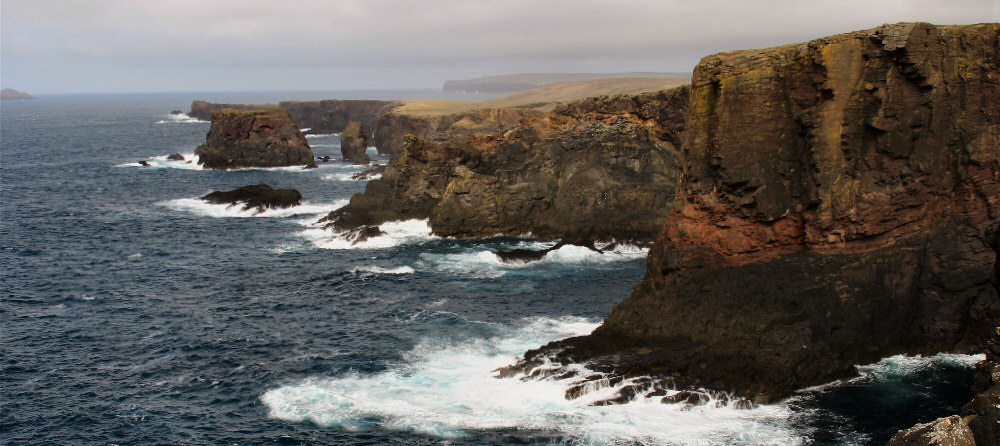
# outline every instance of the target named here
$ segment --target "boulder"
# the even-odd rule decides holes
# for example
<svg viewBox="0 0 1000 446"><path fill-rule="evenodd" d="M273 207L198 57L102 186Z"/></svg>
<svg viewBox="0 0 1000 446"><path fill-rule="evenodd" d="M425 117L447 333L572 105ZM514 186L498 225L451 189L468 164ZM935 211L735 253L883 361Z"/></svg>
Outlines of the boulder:
<svg viewBox="0 0 1000 446"><path fill-rule="evenodd" d="M176 154L172 154L167 157L167 160L176 161L184 161L185 157L181 154L175 153Z"/></svg>
<svg viewBox="0 0 1000 446"><path fill-rule="evenodd" d="M341 151L344 159L353 163L365 165L371 162L370 158L366 153L368 145L368 131L359 121L350 121L341 134Z"/></svg>
<svg viewBox="0 0 1000 446"><path fill-rule="evenodd" d="M208 168L221 170L254 167L304 166L313 161L313 154L306 139L284 109L274 108L243 110L226 109L213 111L211 115L211 127L206 137L206 142L196 149L195 155L199 157L199 163Z"/></svg>
<svg viewBox="0 0 1000 446"><path fill-rule="evenodd" d="M294 189L274 189L269 185L262 183L261 184L244 186L230 191L215 191L200 198L210 203L217 204L242 205L244 210L255 208L260 212L270 208L288 208L301 204L302 196L300 192Z"/></svg>

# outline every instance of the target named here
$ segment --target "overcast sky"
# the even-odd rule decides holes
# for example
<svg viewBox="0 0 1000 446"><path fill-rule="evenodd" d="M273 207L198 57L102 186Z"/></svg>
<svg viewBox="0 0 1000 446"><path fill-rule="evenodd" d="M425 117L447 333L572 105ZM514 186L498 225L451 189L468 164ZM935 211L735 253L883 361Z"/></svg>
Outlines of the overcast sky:
<svg viewBox="0 0 1000 446"><path fill-rule="evenodd" d="M340 1L174 0L149 1L51 0L1 0L0 84L35 94L105 92L331 90L364 89L439 88L445 80L528 72L689 72L702 56L722 50L773 46L902 21L926 21L939 24L963 24L1000 21L1000 0L617 0L476 0L344 0Z"/></svg>

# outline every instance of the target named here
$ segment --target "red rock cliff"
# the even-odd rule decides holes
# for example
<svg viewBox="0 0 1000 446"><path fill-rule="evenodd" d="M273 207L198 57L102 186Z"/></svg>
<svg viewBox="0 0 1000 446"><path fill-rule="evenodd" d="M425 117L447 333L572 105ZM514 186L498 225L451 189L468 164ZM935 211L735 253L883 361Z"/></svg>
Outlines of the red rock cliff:
<svg viewBox="0 0 1000 446"><path fill-rule="evenodd" d="M970 352L979 350L1000 317L998 265L1000 204L1000 25L938 26L919 23L891 25L772 49L728 52L704 58L695 70L681 156L678 193L657 244L649 255L647 276L593 335L564 341L527 355L528 361L561 350L562 361L598 360L618 373L685 377L692 385L731 391L759 402L774 401L802 388L854 374L854 365L901 353Z"/></svg>

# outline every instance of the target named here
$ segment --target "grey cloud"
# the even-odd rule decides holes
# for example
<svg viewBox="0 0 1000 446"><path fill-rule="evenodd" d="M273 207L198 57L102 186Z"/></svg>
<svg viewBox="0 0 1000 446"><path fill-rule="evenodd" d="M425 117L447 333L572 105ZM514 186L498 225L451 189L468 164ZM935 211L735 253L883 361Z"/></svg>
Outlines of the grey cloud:
<svg viewBox="0 0 1000 446"><path fill-rule="evenodd" d="M723 50L783 44L900 21L928 21L936 23L967 23L997 21L994 0L791 1L787 0L737 1L708 0L554 1L367 0L359 1L161 1L157 2L4 0L0 14L2 86L37 92L202 90L223 87L233 90L326 89L436 87L446 79L529 71L689 71L701 56Z"/></svg>

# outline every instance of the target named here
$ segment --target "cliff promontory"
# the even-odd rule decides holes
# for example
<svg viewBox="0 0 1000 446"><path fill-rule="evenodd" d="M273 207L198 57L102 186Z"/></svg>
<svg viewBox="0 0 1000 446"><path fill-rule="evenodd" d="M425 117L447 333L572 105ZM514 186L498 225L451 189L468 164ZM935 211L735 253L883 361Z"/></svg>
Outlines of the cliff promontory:
<svg viewBox="0 0 1000 446"><path fill-rule="evenodd" d="M368 183L365 193L354 196L349 204L326 217L336 229L347 230L394 220L427 217L435 234L460 237L505 234L584 240L615 239L654 240L672 203L677 172L677 150L689 94L685 86L673 90L628 96L609 96L582 100L559 106L549 113L520 109L492 109L440 118L435 124L438 130L423 138L407 135L397 156L389 163L381 179Z"/></svg>
<svg viewBox="0 0 1000 446"><path fill-rule="evenodd" d="M306 140L285 109L273 107L260 109L242 110L227 109L212 111L211 116L211 126L206 138L206 142L196 149L195 155L199 157L199 163L207 168L224 170L251 167L271 167L305 165L313 162L313 154Z"/></svg>
<svg viewBox="0 0 1000 446"><path fill-rule="evenodd" d="M679 162L680 174L676 197L648 260L646 276L628 299L617 305L593 335L563 340L527 354L525 360L504 374L530 373L546 357L562 363L589 361L595 367L617 376L654 375L697 387L728 391L756 402L776 401L799 389L855 374L855 364L869 363L890 355L980 351L1000 316L1000 78L999 25L943 26L906 22L772 49L726 52L704 58L695 70Z"/></svg>

